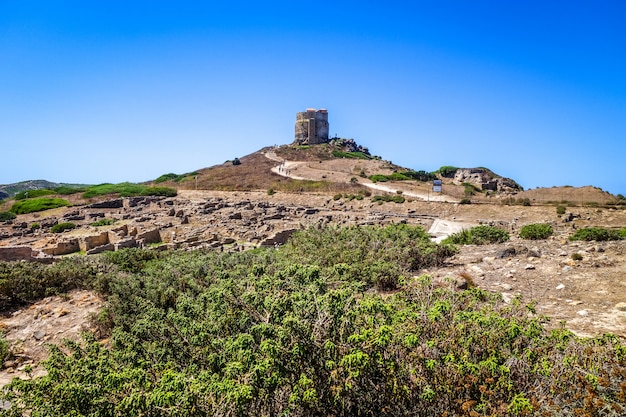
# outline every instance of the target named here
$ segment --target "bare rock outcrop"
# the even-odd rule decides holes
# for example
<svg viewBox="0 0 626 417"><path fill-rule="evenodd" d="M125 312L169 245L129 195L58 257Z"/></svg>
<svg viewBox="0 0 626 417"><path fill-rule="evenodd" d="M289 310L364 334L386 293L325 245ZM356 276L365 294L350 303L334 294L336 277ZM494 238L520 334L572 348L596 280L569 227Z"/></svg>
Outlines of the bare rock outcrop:
<svg viewBox="0 0 626 417"><path fill-rule="evenodd" d="M459 168L456 172L452 183L459 185L465 183L470 183L482 190L486 190L504 192L516 192L521 191L524 189L512 179L501 177L495 174L491 170L484 168Z"/></svg>

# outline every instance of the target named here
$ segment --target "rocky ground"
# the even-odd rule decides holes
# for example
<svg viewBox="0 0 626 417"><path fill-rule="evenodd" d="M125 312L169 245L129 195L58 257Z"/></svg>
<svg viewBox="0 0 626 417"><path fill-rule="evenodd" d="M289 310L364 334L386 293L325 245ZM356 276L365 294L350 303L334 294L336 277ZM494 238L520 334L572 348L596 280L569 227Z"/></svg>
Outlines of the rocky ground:
<svg viewBox="0 0 626 417"><path fill-rule="evenodd" d="M366 197L360 200L330 193L296 193L257 191L240 191L180 190L176 198L141 197L133 198L109 198L102 201L78 202L75 206L20 216L12 222L0 225L0 260L26 259L48 262L63 256L73 256L136 246L160 249L210 248L221 251L238 251L262 245L271 246L283 243L293 231L317 224L376 224L405 223L423 226L435 239L460 228L481 224L497 225L510 232L511 240L504 244L481 246L465 246L443 267L420 272L441 280L470 281L481 288L501 293L506 301L518 296L525 302L535 302L537 311L552 318L549 326L558 326L563 321L566 327L583 336L593 336L608 332L626 338L626 242L569 242L568 237L575 228L594 226L611 227L626 227L626 211L593 207L570 207L566 216L558 216L554 204L524 206L503 204L500 198L485 198L475 204L460 204L454 195L432 197L427 186L385 183L389 192L401 190L407 199L404 203L377 203ZM101 308L102 302L93 293L78 292L62 297L54 297L3 317L0 323L17 359L7 364L0 375L0 385L16 375L22 376L44 356L46 343L59 343L62 338L76 338L90 323L89 317ZM335 181L352 182L357 171L383 169L384 161L343 162L339 161L286 163L279 170L280 158L269 154L275 159L275 174L318 180L333 176ZM526 241L516 236L522 225L540 222L552 224L556 234L546 241ZM69 221L79 226L75 229L58 234L49 232L50 225ZM98 219L116 220L112 225L91 226ZM583 259L573 261L572 254L579 254ZM359 184L368 181L358 176ZM382 192L372 186L372 192Z"/></svg>

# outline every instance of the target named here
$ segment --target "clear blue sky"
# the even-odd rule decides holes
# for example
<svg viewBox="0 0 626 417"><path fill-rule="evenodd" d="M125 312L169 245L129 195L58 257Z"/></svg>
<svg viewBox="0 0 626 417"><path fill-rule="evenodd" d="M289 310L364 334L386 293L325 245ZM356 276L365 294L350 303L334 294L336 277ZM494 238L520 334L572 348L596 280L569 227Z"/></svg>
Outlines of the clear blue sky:
<svg viewBox="0 0 626 417"><path fill-rule="evenodd" d="M52 1L0 0L0 184L36 179L73 183L142 182L169 172L184 173L248 154L268 145L292 143L295 113L309 107L328 108L331 135L352 138L384 158L411 169L432 171L445 164L463 167L485 166L527 188L595 185L615 194L626 194L626 1L396 1L113 1Z"/></svg>

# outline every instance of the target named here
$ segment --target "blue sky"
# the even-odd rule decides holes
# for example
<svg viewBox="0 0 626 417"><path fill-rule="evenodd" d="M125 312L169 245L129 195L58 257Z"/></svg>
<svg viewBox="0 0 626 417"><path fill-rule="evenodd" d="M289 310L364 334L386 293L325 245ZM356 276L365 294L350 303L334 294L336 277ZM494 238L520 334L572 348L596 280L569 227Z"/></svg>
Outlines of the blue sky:
<svg viewBox="0 0 626 417"><path fill-rule="evenodd" d="M142 182L170 172L184 173L248 154L268 145L292 143L295 113L309 107L328 108L331 135L352 138L383 158L412 169L432 171L443 165L466 167L485 166L527 188L594 185L615 194L626 194L626 4L622 1L329 1L304 2L282 1L250 2L174 1L56 1L0 0L0 185L34 178L67 183Z"/></svg>

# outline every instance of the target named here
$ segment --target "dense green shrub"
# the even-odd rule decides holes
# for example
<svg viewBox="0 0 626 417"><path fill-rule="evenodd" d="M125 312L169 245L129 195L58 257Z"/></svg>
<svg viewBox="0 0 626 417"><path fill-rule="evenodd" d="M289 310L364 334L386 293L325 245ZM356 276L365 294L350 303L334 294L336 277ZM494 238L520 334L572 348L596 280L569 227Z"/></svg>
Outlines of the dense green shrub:
<svg viewBox="0 0 626 417"><path fill-rule="evenodd" d="M137 184L125 182L126 183L112 184L102 184L89 187L83 194L83 198L92 198L98 196L110 194L117 194L123 197L136 196L159 196L172 197L177 195L177 191L175 189L167 187L153 187Z"/></svg>
<svg viewBox="0 0 626 417"><path fill-rule="evenodd" d="M541 223L539 224L533 224L525 225L520 229L519 236L524 239L536 240L545 239L553 234L553 230L552 226L548 224Z"/></svg>
<svg viewBox="0 0 626 417"><path fill-rule="evenodd" d="M62 195L70 195L83 192L86 191L87 188L83 186L62 186L54 188L54 192L57 194Z"/></svg>
<svg viewBox="0 0 626 417"><path fill-rule="evenodd" d="M156 183L161 183L167 181L181 182L191 177L197 176L198 174L199 173L194 171L189 173L181 174L170 173L161 175L156 179L153 181Z"/></svg>
<svg viewBox="0 0 626 417"><path fill-rule="evenodd" d="M404 196L398 194L394 195L390 195L384 194L386 195L379 195L372 197L372 201L381 203L384 202L388 202L402 203L406 202Z"/></svg>
<svg viewBox="0 0 626 417"><path fill-rule="evenodd" d="M374 174L376 175L372 175L368 178L373 182L375 183L378 182L384 182L388 181L388 177L386 175L378 174Z"/></svg>
<svg viewBox="0 0 626 417"><path fill-rule="evenodd" d="M622 228L619 232L619 234L622 238L626 239L626 227Z"/></svg>
<svg viewBox="0 0 626 417"><path fill-rule="evenodd" d="M509 238L509 234L505 231L496 227L484 225L480 225L469 229L465 229L460 232L452 234L442 241L449 244L461 244L465 245L472 244L479 245L506 242Z"/></svg>
<svg viewBox="0 0 626 417"><path fill-rule="evenodd" d="M561 205L560 205L556 207L556 212L558 215L562 215L565 214L566 210L566 207Z"/></svg>
<svg viewBox="0 0 626 417"><path fill-rule="evenodd" d="M576 230L577 231L568 238L572 241L578 240L587 241L606 241L621 240L620 231L616 230L607 229L599 227L592 227L590 228L583 228Z"/></svg>
<svg viewBox="0 0 626 417"><path fill-rule="evenodd" d="M454 177L454 176L456 172L459 168L452 166L443 166L438 169L438 170L434 172L434 174L438 174L442 176L443 177L450 178Z"/></svg>
<svg viewBox="0 0 626 417"><path fill-rule="evenodd" d="M16 214L10 211L2 211L4 212L0 212L0 221L6 221L15 219L17 217Z"/></svg>
<svg viewBox="0 0 626 417"><path fill-rule="evenodd" d="M435 180L437 178L435 174L434 173L430 173L423 170L419 170L421 171L408 171L403 173L403 174L411 179L424 182Z"/></svg>
<svg viewBox="0 0 626 417"><path fill-rule="evenodd" d="M608 415L606 410L622 410L625 405L623 382L626 375L626 348L616 336L582 339L561 328L546 331L544 317L529 315L533 305L522 305L518 298L504 304L500 295L474 288L466 291L450 291L437 287L427 276L415 277L414 265L423 268L439 256L449 256L449 247L432 243L424 229L407 225L383 227L315 228L296 233L280 250L258 250L240 253L169 252L144 260L146 250L126 251L117 260L134 257L143 259L123 274L112 270L90 271L107 291L106 320L114 327L108 345L87 336L81 343L71 342L52 347L44 376L28 380L15 379L0 394L8 407L6 415L147 415L248 416L275 415L336 417L391 415L439 416Z"/></svg>
<svg viewBox="0 0 626 417"><path fill-rule="evenodd" d="M333 150L332 155L337 158L363 159L366 160L372 159L372 157L362 152L346 152L337 150Z"/></svg>
<svg viewBox="0 0 626 417"><path fill-rule="evenodd" d="M477 186L471 183L465 182L461 184L464 188L464 194L467 196L471 196L476 194L476 193L481 191Z"/></svg>
<svg viewBox="0 0 626 417"><path fill-rule="evenodd" d="M90 225L95 227L102 226L110 225L116 222L116 221L117 220L113 219L104 218L90 224Z"/></svg>
<svg viewBox="0 0 626 417"><path fill-rule="evenodd" d="M50 230L53 233L60 233L65 231L68 230L74 229L77 225L71 222L62 222L64 223L59 223L51 227Z"/></svg>
<svg viewBox="0 0 626 417"><path fill-rule="evenodd" d="M73 257L63 259L51 265L45 265L33 262L0 262L0 311L3 311L37 301L45 297L66 292L73 289L95 287L97 271L104 269L98 267L95 259L87 257Z"/></svg>
<svg viewBox="0 0 626 417"><path fill-rule="evenodd" d="M70 204L67 200L58 198L35 198L15 202L10 209L10 211L16 214L24 214L46 210L60 207L69 206Z"/></svg>
<svg viewBox="0 0 626 417"><path fill-rule="evenodd" d="M4 336L5 335L0 333L0 366L3 366L4 362L10 355L10 349L9 344L5 338Z"/></svg>
<svg viewBox="0 0 626 417"><path fill-rule="evenodd" d="M14 195L15 200L23 200L29 198L35 198L42 197L48 195L55 194L55 192L51 190L47 189L36 189L34 190L27 190L18 192L15 196Z"/></svg>

